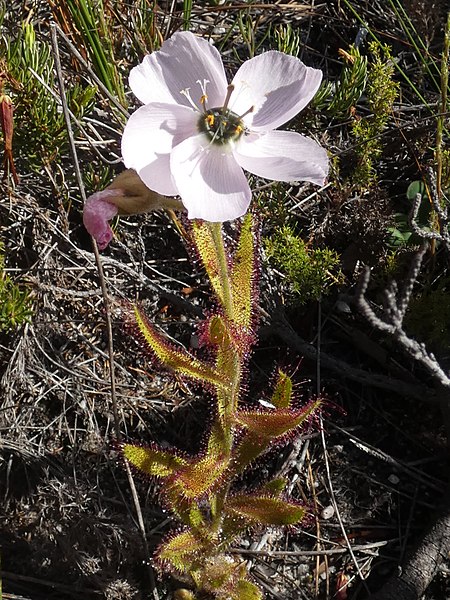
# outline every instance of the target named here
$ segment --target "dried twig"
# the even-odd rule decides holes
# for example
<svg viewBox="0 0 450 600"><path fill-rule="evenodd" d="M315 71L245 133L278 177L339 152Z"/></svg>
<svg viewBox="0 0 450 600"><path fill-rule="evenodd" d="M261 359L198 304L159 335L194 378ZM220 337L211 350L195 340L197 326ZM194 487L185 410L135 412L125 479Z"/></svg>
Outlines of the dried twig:
<svg viewBox="0 0 450 600"><path fill-rule="evenodd" d="M424 345L409 337L403 329L403 321L427 248L428 243L424 242L412 261L409 274L400 293L395 282L385 291L385 309L379 317L366 299L366 294L370 278L370 271L366 268L362 275L356 297L356 303L361 312L370 324L379 331L390 335L401 349L424 367L431 377L435 385L447 428L447 439L450 440L450 377L443 369L434 355L428 351ZM442 560L447 557L450 546L450 485L443 499L440 512L434 519L430 528L412 553L410 553L402 569L384 585L378 593L370 596L370 600L419 600L434 577Z"/></svg>
<svg viewBox="0 0 450 600"><path fill-rule="evenodd" d="M365 296L370 278L370 268L365 268L361 277L355 298L355 302L361 313L374 328L381 332L391 335L398 344L400 348L426 369L437 385L446 387L450 390L450 378L440 365L434 355L427 350L424 344L418 342L407 335L403 328L403 322L406 310L408 306L413 288L417 278L428 245L424 243L416 254L411 264L410 271L402 290L399 294L396 282L392 283L385 293L385 307L382 317L378 316Z"/></svg>
<svg viewBox="0 0 450 600"><path fill-rule="evenodd" d="M367 385L396 392L399 396L419 399L432 402L435 400L435 392L431 388L418 384L412 384L377 373L372 373L352 366L345 362L326 353L321 350L321 365L322 369L329 369L341 375L339 376ZM270 327L260 329L260 337L268 335L276 335L289 347L294 349L312 361L317 359L317 349L311 344L302 339L293 329L287 321L280 309L273 317Z"/></svg>
<svg viewBox="0 0 450 600"><path fill-rule="evenodd" d="M432 169L428 169L429 187L432 205L437 217L438 229L434 229L427 231L418 225L417 218L422 199L422 195L419 193L415 196L409 217L411 226L414 232L423 239L439 241L443 244L448 251L450 251L450 216L448 210L448 199L446 204L441 203L438 193L435 173Z"/></svg>

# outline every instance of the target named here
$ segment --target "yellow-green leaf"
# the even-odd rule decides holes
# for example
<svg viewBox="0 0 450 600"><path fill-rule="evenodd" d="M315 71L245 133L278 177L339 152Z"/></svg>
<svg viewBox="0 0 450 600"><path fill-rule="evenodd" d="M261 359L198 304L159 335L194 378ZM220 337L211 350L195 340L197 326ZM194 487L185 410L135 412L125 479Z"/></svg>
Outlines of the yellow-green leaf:
<svg viewBox="0 0 450 600"><path fill-rule="evenodd" d="M259 410L242 410L237 412L235 416L236 422L248 429L252 433L262 438L273 439L283 436L299 427L320 405L320 400L317 400L298 410L287 409Z"/></svg>
<svg viewBox="0 0 450 600"><path fill-rule="evenodd" d="M240 516L254 523L269 525L291 525L302 521L306 514L306 510L303 506L277 498L268 496L261 496L242 494L228 498L226 505L226 511Z"/></svg>
<svg viewBox="0 0 450 600"><path fill-rule="evenodd" d="M204 547L202 541L198 539L189 531L185 531L170 538L161 545L157 553L157 558L164 563L168 563L173 568L181 572L187 572L195 559L199 557Z"/></svg>
<svg viewBox="0 0 450 600"><path fill-rule="evenodd" d="M234 255L231 273L231 282L233 301L233 321L239 326L247 330L250 328L253 311L255 290L254 282L255 272L255 259L254 236L253 219L251 214L247 213L242 223L238 246Z"/></svg>
<svg viewBox="0 0 450 600"><path fill-rule="evenodd" d="M240 579L237 583L235 587L231 593L230 600L262 600L264 596L261 589L256 586L256 585L245 579Z"/></svg>
<svg viewBox="0 0 450 600"><path fill-rule="evenodd" d="M285 373L281 369L278 372L278 377L273 394L271 398L271 403L277 408L289 408L292 396L292 381L290 377Z"/></svg>
<svg viewBox="0 0 450 600"><path fill-rule="evenodd" d="M178 471L173 483L175 492L178 490L181 495L188 499L196 499L203 495L220 482L225 473L229 463L229 459L224 456L215 456L208 453L203 457L186 465Z"/></svg>
<svg viewBox="0 0 450 600"><path fill-rule="evenodd" d="M136 469L147 475L157 477L167 477L172 475L187 463L186 460L172 453L148 447L125 443L121 445L121 451L124 458Z"/></svg>
<svg viewBox="0 0 450 600"><path fill-rule="evenodd" d="M270 439L261 437L250 432L241 439L233 452L232 468L235 473L241 473L246 467L266 450L270 443Z"/></svg>
<svg viewBox="0 0 450 600"><path fill-rule="evenodd" d="M151 349L162 363L166 366L185 376L204 382L212 383L216 386L225 388L229 386L228 380L212 366L199 360L183 349L176 348L171 344L159 333L154 329L137 306L134 306L134 313L137 326L140 332Z"/></svg>
<svg viewBox="0 0 450 600"><path fill-rule="evenodd" d="M219 259L215 242L212 235L211 227L205 222L194 220L192 222L192 229L195 245L215 293L219 299L223 306L225 306L225 296L222 279Z"/></svg>

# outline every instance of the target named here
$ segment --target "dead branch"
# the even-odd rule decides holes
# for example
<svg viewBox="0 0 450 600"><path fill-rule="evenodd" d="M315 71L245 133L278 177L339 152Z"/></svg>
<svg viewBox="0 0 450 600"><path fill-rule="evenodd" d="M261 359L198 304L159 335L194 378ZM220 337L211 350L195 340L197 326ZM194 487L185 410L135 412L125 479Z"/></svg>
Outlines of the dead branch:
<svg viewBox="0 0 450 600"><path fill-rule="evenodd" d="M450 438L450 377L443 369L434 355L428 351L424 345L409 337L403 329L403 321L427 248L428 243L424 242L412 261L409 273L401 293L395 281L385 292L385 308L379 316L369 303L365 295L369 284L370 272L367 268L362 275L356 297L356 304L367 321L376 329L391 336L401 350L423 366L430 375L434 383L445 421L448 441ZM399 567L399 572L388 580L381 590L370 596L369 600L418 600L434 578L442 561L447 557L450 550L450 483L441 502L440 509L425 534L407 558L403 567Z"/></svg>

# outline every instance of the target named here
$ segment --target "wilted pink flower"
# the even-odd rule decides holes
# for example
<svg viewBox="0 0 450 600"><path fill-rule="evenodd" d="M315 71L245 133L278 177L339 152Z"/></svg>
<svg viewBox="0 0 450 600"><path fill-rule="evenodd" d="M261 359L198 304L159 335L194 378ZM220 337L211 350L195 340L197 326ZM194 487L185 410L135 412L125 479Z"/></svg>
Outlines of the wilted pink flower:
<svg viewBox="0 0 450 600"><path fill-rule="evenodd" d="M119 208L110 202L111 199L122 194L121 190L106 189L105 190L95 193L88 198L85 204L83 212L83 221L84 225L87 230L97 242L99 249L102 250L106 248L113 236L113 234L108 222L110 220L117 215Z"/></svg>
<svg viewBox="0 0 450 600"><path fill-rule="evenodd" d="M122 152L125 165L136 170L144 183L151 189L168 196L180 195L189 217L218 222L235 219L247 211L252 195L242 168L263 178L281 181L303 180L322 185L328 171L328 159L325 150L313 140L294 132L274 130L302 110L314 96L322 79L321 71L306 66L297 58L275 51L266 52L247 61L241 66L229 86L219 53L212 45L188 32L179 32L164 42L160 50L146 56L140 65L132 69L129 80L131 89L143 104L128 120L122 139Z"/></svg>
<svg viewBox="0 0 450 600"><path fill-rule="evenodd" d="M158 210L162 208L175 210L179 210L183 207L178 200L165 197L149 189L141 180L135 171L131 169L127 169L118 175L105 190L92 194L86 201L83 212L83 222L86 229L96 241L100 250L106 249L113 236L109 221L118 214L125 215L138 214Z"/></svg>

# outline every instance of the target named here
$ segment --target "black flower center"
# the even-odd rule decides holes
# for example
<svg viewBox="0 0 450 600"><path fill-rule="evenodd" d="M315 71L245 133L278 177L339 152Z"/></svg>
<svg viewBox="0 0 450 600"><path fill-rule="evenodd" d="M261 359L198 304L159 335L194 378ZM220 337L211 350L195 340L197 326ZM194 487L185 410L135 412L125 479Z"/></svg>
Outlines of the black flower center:
<svg viewBox="0 0 450 600"><path fill-rule="evenodd" d="M207 135L212 143L219 145L223 145L229 142L238 140L245 131L245 127L241 118L235 113L223 107L210 109L204 112L201 116L198 122L199 131Z"/></svg>

